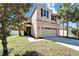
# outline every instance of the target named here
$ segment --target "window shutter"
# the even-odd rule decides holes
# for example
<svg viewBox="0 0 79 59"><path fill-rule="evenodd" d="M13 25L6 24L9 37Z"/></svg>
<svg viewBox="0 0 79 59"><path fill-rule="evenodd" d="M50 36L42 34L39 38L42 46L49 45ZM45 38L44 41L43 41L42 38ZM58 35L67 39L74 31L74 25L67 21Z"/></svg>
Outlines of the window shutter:
<svg viewBox="0 0 79 59"><path fill-rule="evenodd" d="M47 10L47 18L49 18L49 12Z"/></svg>

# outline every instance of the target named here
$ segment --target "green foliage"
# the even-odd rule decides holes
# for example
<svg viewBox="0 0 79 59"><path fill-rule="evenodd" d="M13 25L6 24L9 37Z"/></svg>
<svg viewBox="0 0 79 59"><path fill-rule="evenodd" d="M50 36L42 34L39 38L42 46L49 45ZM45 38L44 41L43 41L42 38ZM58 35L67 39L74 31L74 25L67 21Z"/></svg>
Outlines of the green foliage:
<svg viewBox="0 0 79 59"><path fill-rule="evenodd" d="M76 35L77 29L76 28L72 28L71 32L75 35Z"/></svg>
<svg viewBox="0 0 79 59"><path fill-rule="evenodd" d="M26 13L28 11L31 4L27 3L26 4L22 4L18 3L18 4L13 3L15 4L11 3L13 4L7 3L3 4L0 4L0 21L2 25L1 30L2 37L1 40L2 38L3 51L3 55L8 55L7 43L7 39L6 38L8 33L12 27L13 26L15 26L16 22L17 19L18 21L21 20L25 19L24 18L25 11ZM14 18L14 14L16 18L17 16L17 18L18 19ZM11 20L12 21L9 20L10 18ZM20 23L19 21L18 23Z"/></svg>
<svg viewBox="0 0 79 59"><path fill-rule="evenodd" d="M68 23L70 20L71 19L71 4L70 3L63 3L59 9L57 13L59 17L58 17L60 19L60 23L62 23L63 24L63 27L64 27L64 23L66 23L67 24L67 37L68 37L68 26L69 26L69 23ZM63 29L64 29L64 28Z"/></svg>
<svg viewBox="0 0 79 59"><path fill-rule="evenodd" d="M72 11L73 9L72 13L71 17L72 15L71 19L73 20L70 21L74 22L78 22L79 20L79 5L75 4L72 5Z"/></svg>

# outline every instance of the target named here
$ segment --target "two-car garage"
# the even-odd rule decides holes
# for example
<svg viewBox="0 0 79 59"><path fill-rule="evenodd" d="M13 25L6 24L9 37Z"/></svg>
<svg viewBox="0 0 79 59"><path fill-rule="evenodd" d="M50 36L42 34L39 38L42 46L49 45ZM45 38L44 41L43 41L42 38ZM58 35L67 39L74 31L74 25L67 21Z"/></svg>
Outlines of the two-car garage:
<svg viewBox="0 0 79 59"><path fill-rule="evenodd" d="M56 28L52 28L46 27L41 27L41 31L40 29L41 33L42 38L43 37L52 36L56 36L57 35L56 31L57 32Z"/></svg>
<svg viewBox="0 0 79 59"><path fill-rule="evenodd" d="M37 30L38 37L44 37L57 36L58 34L58 26L55 24L43 22L40 22L39 21ZM40 26L39 24L40 23Z"/></svg>

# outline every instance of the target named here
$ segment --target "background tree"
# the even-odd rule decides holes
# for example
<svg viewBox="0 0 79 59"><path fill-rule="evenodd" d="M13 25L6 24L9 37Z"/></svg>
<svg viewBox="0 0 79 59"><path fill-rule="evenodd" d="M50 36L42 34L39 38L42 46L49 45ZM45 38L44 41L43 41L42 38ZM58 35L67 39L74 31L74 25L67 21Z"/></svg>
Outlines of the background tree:
<svg viewBox="0 0 79 59"><path fill-rule="evenodd" d="M77 29L78 31L78 27L79 17L79 5L75 4L73 4L72 7L72 15L70 16L72 16L71 20L72 22L76 22Z"/></svg>
<svg viewBox="0 0 79 59"><path fill-rule="evenodd" d="M10 31L12 29L12 30L18 30L18 34L19 34L19 36L21 36L21 31L25 31L26 30L26 23L25 22L27 22L28 19L29 18L24 16L24 15L18 15L16 14L15 16L13 16L13 18L10 19L14 19L10 23L11 23L9 28L10 28ZM17 15L17 16L16 15ZM16 17L15 16L16 16ZM14 20L14 21L13 21ZM11 26L12 25L12 26Z"/></svg>
<svg viewBox="0 0 79 59"><path fill-rule="evenodd" d="M71 6L71 4L69 3L63 3L59 9L61 9L62 12L61 13L63 17L63 18L66 22L67 26L67 38L68 36L68 29L69 23L68 22L71 16L70 17L71 12L70 14Z"/></svg>
<svg viewBox="0 0 79 59"><path fill-rule="evenodd" d="M62 24L63 34L64 37L64 25L65 21L63 15L63 10L60 8L57 13L57 14L60 24Z"/></svg>

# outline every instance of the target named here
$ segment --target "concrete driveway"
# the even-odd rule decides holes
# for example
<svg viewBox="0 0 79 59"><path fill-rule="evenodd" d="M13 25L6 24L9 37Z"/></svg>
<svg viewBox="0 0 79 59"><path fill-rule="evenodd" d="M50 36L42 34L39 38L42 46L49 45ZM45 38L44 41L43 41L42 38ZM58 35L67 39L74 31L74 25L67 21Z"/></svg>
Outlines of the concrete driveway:
<svg viewBox="0 0 79 59"><path fill-rule="evenodd" d="M68 44L72 45L79 46L79 40L72 39L59 37L45 37L45 39L50 40L57 42L65 43Z"/></svg>
<svg viewBox="0 0 79 59"><path fill-rule="evenodd" d="M72 39L59 37L54 37L56 36L52 37L46 37L42 39L36 39L32 37L27 36L27 39L31 42L42 41L46 40L50 40L58 44L68 47L77 51L79 51L79 40Z"/></svg>
<svg viewBox="0 0 79 59"><path fill-rule="evenodd" d="M60 44L73 49L79 51L79 40L72 39L59 37L45 37L44 39L53 41L57 43L58 44Z"/></svg>

